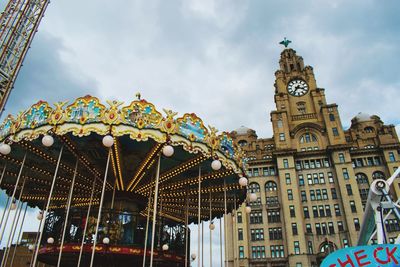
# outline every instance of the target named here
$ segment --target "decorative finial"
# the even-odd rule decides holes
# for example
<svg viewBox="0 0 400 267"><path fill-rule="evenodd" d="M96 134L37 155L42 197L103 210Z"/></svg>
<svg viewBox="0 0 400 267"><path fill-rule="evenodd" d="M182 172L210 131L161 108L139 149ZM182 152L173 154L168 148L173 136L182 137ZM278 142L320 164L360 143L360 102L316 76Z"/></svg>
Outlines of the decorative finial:
<svg viewBox="0 0 400 267"><path fill-rule="evenodd" d="M288 40L285 36L284 38L285 39L278 44L280 44L285 46L286 49L288 46L292 41Z"/></svg>
<svg viewBox="0 0 400 267"><path fill-rule="evenodd" d="M138 100L141 100L141 96L140 92L137 92L136 95L135 95Z"/></svg>

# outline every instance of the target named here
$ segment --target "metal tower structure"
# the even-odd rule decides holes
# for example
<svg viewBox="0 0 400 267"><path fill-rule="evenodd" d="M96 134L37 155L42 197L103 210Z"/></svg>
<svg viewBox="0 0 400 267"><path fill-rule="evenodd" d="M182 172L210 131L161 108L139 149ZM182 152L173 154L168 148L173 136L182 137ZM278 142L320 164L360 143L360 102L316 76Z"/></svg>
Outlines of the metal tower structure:
<svg viewBox="0 0 400 267"><path fill-rule="evenodd" d="M0 116L1 116L22 64L42 18L50 0L10 0L0 18Z"/></svg>

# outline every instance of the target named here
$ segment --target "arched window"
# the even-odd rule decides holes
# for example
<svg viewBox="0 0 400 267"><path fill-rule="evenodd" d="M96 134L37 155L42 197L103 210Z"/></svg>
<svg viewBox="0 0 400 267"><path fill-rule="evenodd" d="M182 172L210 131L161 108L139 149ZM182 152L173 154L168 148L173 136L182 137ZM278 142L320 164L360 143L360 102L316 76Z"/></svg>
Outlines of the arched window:
<svg viewBox="0 0 400 267"><path fill-rule="evenodd" d="M386 179L384 173L380 171L375 171L372 176L373 180L378 179L384 179L384 180Z"/></svg>
<svg viewBox="0 0 400 267"><path fill-rule="evenodd" d="M306 133L300 137L300 143L306 143L317 142L317 139L315 135L314 134Z"/></svg>
<svg viewBox="0 0 400 267"><path fill-rule="evenodd" d="M253 182L249 184L248 188L248 192L253 193L260 192L260 185L258 183L254 182Z"/></svg>
<svg viewBox="0 0 400 267"><path fill-rule="evenodd" d="M369 184L368 179L368 177L363 173L357 173L356 176L356 180L358 184L367 184L367 185Z"/></svg>
<svg viewBox="0 0 400 267"><path fill-rule="evenodd" d="M241 140L237 143L241 146L243 146L247 145L247 141L245 140Z"/></svg>
<svg viewBox="0 0 400 267"><path fill-rule="evenodd" d="M270 181L266 182L265 186L265 190L268 191L277 191L277 184L273 181Z"/></svg>
<svg viewBox="0 0 400 267"><path fill-rule="evenodd" d="M333 242L327 241L323 242L320 246L320 247L319 251L323 253L327 253L328 254L335 251L336 249L337 251L337 247Z"/></svg>
<svg viewBox="0 0 400 267"><path fill-rule="evenodd" d="M369 126L364 128L365 133L373 133L374 132L374 128Z"/></svg>

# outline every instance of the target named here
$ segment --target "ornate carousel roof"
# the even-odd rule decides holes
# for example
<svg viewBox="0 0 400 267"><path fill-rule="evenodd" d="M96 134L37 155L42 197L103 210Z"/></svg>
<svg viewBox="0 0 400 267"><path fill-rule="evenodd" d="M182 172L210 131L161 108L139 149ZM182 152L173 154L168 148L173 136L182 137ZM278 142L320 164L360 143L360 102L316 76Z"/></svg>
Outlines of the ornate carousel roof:
<svg viewBox="0 0 400 267"><path fill-rule="evenodd" d="M162 215L177 221L183 221L186 202L188 198L189 216L193 222L197 217L198 175L201 168L202 217L209 218L209 203L211 198L213 216L220 216L224 209L224 180L226 184L228 205L232 207L234 200L241 204L245 197L245 188L239 185L238 180L243 173L242 151L234 145L229 133L223 132L217 135L217 130L210 126L206 127L201 119L191 112L178 117L176 112L163 109L165 116L152 104L144 100L136 100L127 105L117 101L107 101L107 105L102 104L97 97L86 96L76 99L70 106L65 102L57 102L53 108L46 102L40 101L15 117L8 115L0 127L0 141L11 145L12 150L10 154L0 156L5 167L4 177L0 186L10 194L14 187L25 153L27 152L25 166L20 180L25 182L23 193L21 198L32 206L43 207L48 198L48 193L55 170L58 154L63 145L64 151L57 175L56 186L51 202L51 208L56 209L65 208L76 161L79 163L72 204L75 207L88 205L93 181L96 178L95 203L98 203L107 157L108 149L102 145L102 136L111 135L114 139L114 144L111 150L111 170L107 178L107 191L110 196L114 189L129 198L133 197L143 204L143 213L146 207L149 195L154 189L154 179L156 171L157 158L165 144L173 145L175 152L172 157L161 159L159 198L162 202ZM55 140L54 145L47 147L42 144L40 137L51 134ZM211 168L211 163L217 157L223 165L217 172ZM22 187L22 181L19 185L19 191Z"/></svg>

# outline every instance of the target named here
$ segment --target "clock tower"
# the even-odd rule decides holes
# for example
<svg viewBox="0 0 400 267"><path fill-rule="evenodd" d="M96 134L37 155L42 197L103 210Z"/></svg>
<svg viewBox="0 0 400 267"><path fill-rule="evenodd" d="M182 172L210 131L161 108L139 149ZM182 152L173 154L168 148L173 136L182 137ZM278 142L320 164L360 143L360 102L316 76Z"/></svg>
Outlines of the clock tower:
<svg viewBox="0 0 400 267"><path fill-rule="evenodd" d="M338 113L336 104L327 105L325 97L325 90L317 86L312 66L305 66L302 57L296 54L296 51L290 48L286 48L282 51L279 63L280 69L275 72L275 96L276 110L271 112L271 121L273 122L274 136L277 145L277 149L286 150L315 150L324 149L330 145L345 144L345 139L344 134ZM306 137L316 141L312 146L303 146L297 140L306 133L310 133Z"/></svg>

